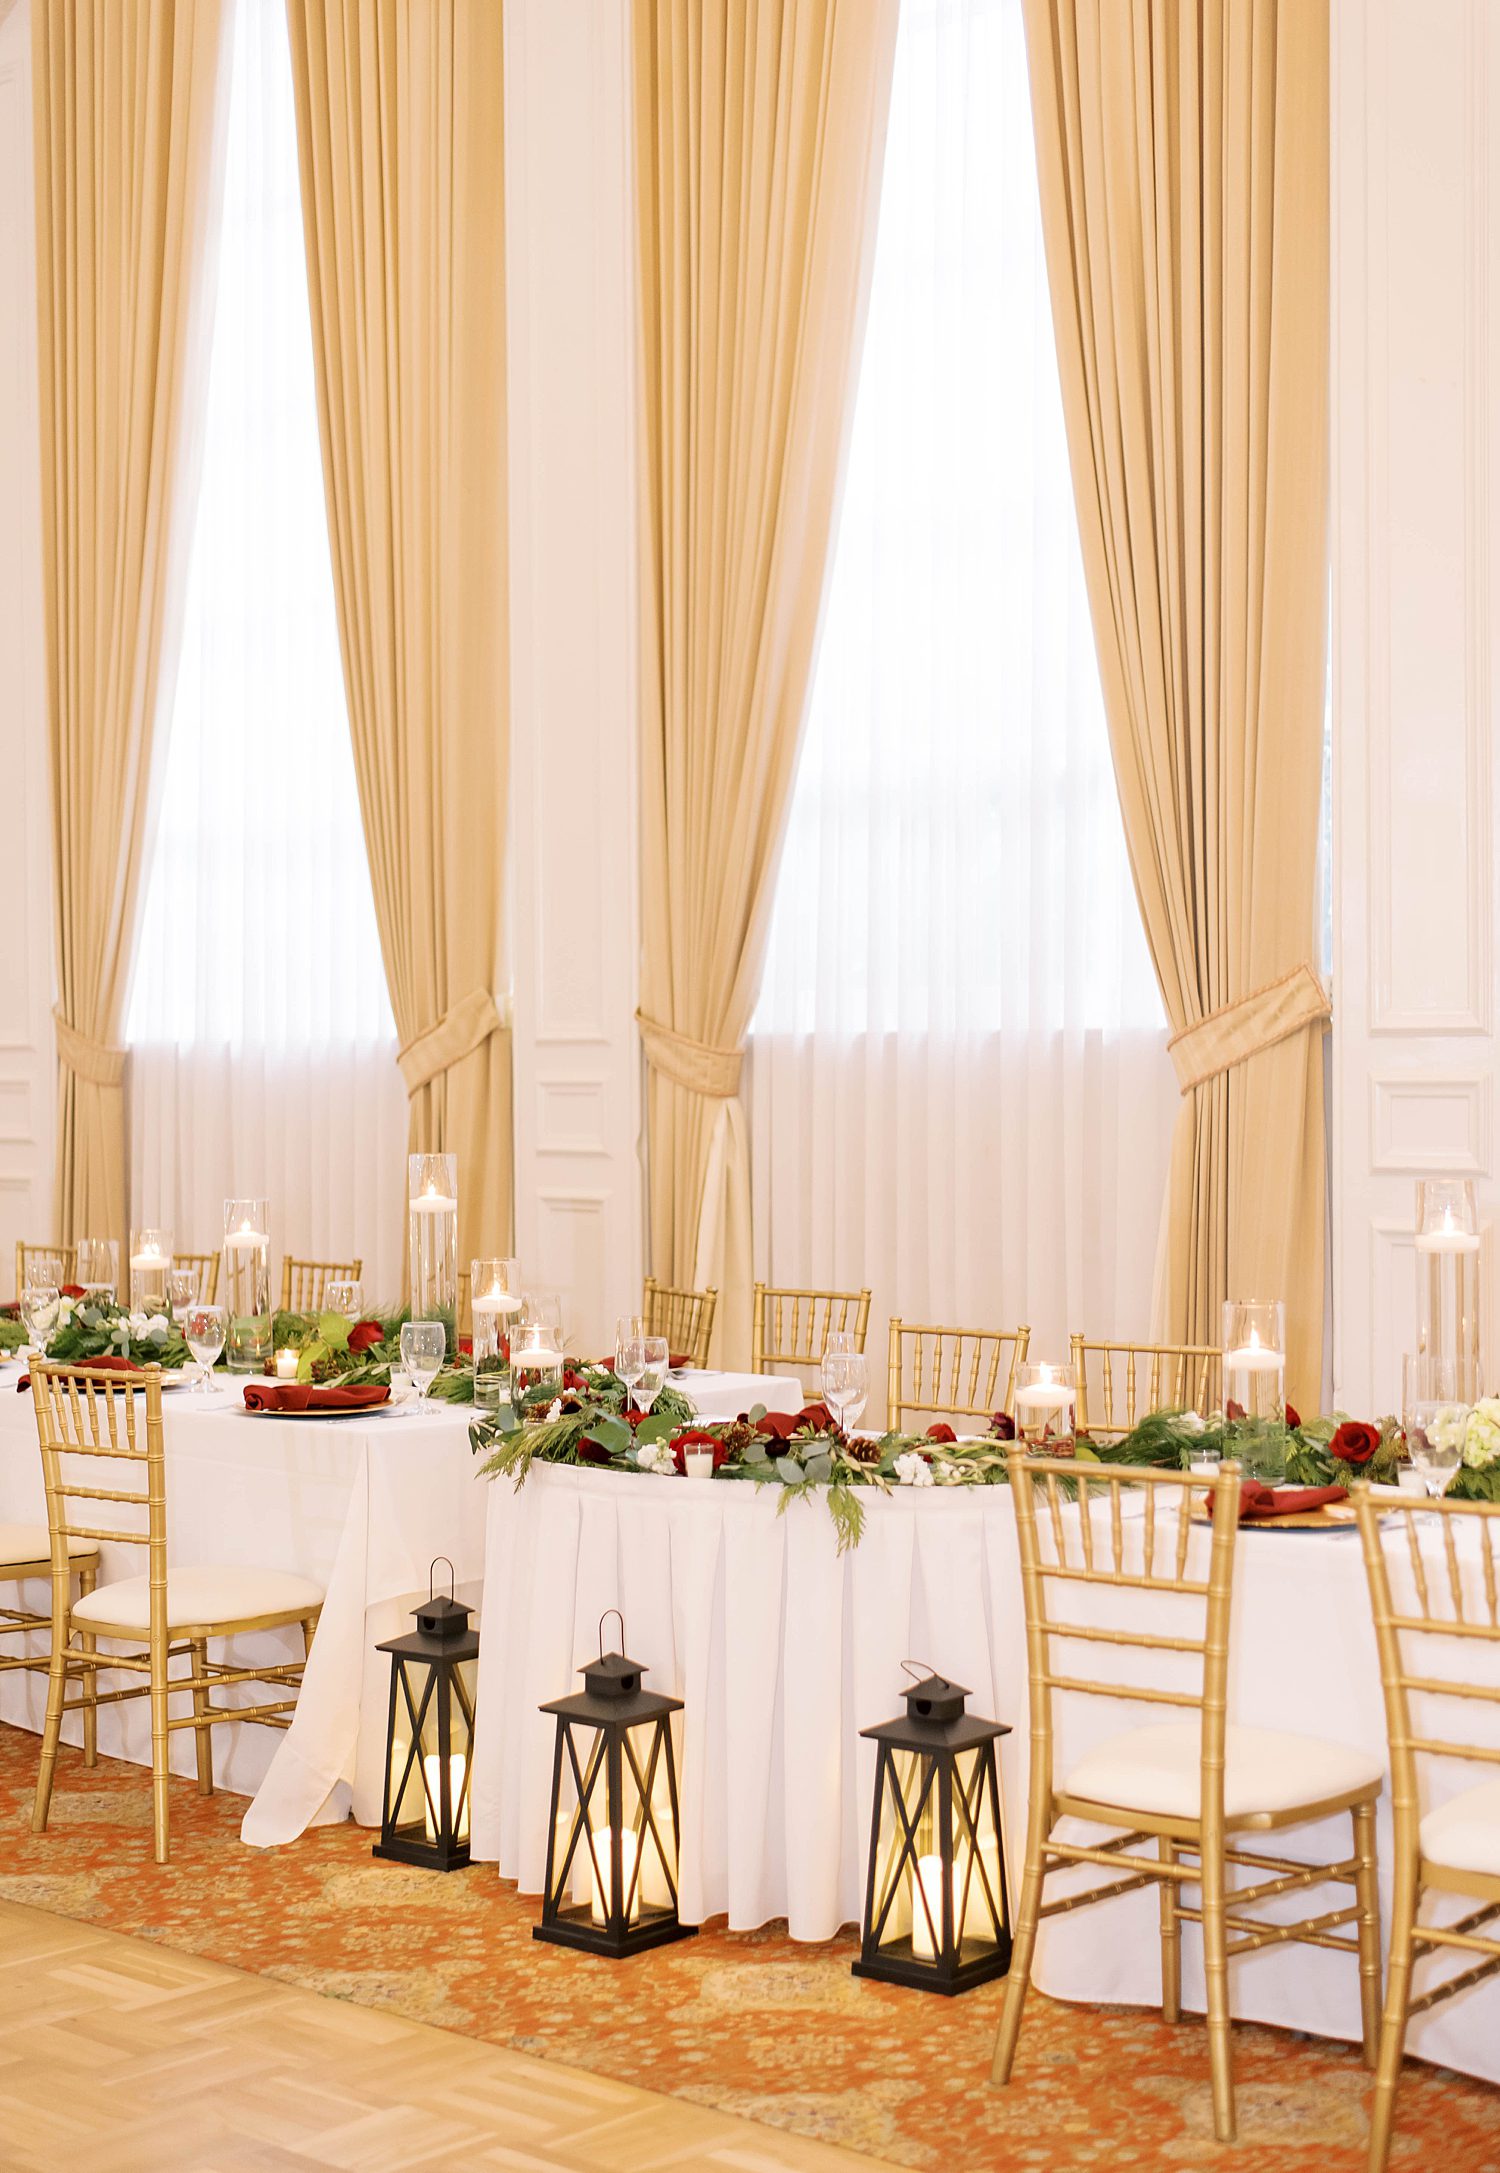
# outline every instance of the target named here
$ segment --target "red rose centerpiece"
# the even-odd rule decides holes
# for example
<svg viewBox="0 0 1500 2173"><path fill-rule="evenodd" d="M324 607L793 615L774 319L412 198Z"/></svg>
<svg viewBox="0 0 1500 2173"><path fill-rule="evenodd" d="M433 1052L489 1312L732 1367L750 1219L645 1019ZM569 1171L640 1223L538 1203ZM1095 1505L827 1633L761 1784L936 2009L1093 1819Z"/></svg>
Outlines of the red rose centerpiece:
<svg viewBox="0 0 1500 2173"><path fill-rule="evenodd" d="M1346 1420L1336 1429L1329 1443L1329 1456L1357 1467L1362 1467L1372 1460L1380 1446L1381 1436L1379 1428L1366 1422Z"/></svg>

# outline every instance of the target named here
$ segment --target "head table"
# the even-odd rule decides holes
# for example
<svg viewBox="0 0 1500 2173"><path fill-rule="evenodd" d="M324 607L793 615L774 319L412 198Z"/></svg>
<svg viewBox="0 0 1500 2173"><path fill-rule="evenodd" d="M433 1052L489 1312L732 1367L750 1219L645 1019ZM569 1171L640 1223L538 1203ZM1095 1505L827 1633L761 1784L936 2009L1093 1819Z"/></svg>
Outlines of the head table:
<svg viewBox="0 0 1500 2173"><path fill-rule="evenodd" d="M172 1560L277 1567L317 1578L328 1595L291 1730L216 1730L216 1774L224 1788L250 1795L241 1834L256 1846L291 1841L309 1824L347 1816L379 1823L388 1675L375 1643L404 1630L437 1554L453 1559L459 1596L483 1603L472 1820L473 1855L539 1893L545 1864L553 1727L536 1708L576 1687L578 1665L598 1650L600 1615L621 1608L628 1651L649 1667L648 1686L680 1696L682 1914L688 1922L723 1914L736 1930L785 1916L794 1939L823 1940L860 1915L874 1753L857 1732L897 1712L906 1658L927 1663L971 1688L970 1710L1013 1724L1001 1747L1013 1904L1026 1801L1026 1662L1013 1505L1007 1487L864 1490L864 1537L841 1557L824 1503L798 1500L778 1517L779 1488L538 1465L522 1487L479 1481L461 1409L387 1410L319 1424L245 1415L237 1390L205 1399L178 1389L163 1404ZM1236 1576L1229 1715L1241 1724L1332 1736L1384 1758L1384 1720L1358 1537L1260 1530L1243 1534ZM1035 1982L1055 1997L1153 2006L1159 2001L1155 1894L1141 1893L1042 1926ZM1271 1947L1236 1961L1229 1980L1236 2014L1351 2040L1360 2033L1353 1961L1306 1947ZM1500 2082L1500 2047L1484 1996L1453 2001L1412 2020L1408 2043L1416 2054ZM45 1519L32 1406L0 1371L0 1521ZM794 1412L803 1400L797 1381L702 1375L682 1382L705 1417L731 1416L751 1401ZM1155 1710L1063 1700L1062 1759ZM100 1711L102 1752L149 1763L148 1717L142 1703ZM45 1679L0 1674L0 1719L40 1729ZM1202 2008L1200 1947L1186 1938L1182 1957L1184 2002ZM296 1657L279 1632L238 1643L241 1657ZM105 1548L103 1577L139 1572L141 1551ZM1380 1850L1387 1909L1391 1843L1388 1802L1381 1803ZM1339 1855L1344 1835L1308 1833L1306 1854ZM194 1770L186 1734L172 1743L176 1771ZM27 1589L27 1604L46 1607L45 1587Z"/></svg>

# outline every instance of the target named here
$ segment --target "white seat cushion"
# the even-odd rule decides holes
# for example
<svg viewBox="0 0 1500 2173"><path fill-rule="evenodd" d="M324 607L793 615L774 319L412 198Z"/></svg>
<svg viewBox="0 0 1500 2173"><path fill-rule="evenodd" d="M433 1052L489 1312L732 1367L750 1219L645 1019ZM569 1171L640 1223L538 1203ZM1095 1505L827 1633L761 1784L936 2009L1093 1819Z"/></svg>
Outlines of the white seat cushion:
<svg viewBox="0 0 1500 2173"><path fill-rule="evenodd" d="M302 1577L280 1571L232 1567L183 1567L168 1570L167 1608L169 1627L176 1629L276 1615L298 1618L311 1613L323 1603L323 1588ZM149 1579L141 1575L106 1584L72 1607L73 1623L107 1622L145 1633L149 1628Z"/></svg>
<svg viewBox="0 0 1500 2173"><path fill-rule="evenodd" d="M1361 1752L1326 1739L1229 1725L1226 1738L1225 1813L1230 1819L1263 1812L1282 1812L1354 1791L1382 1780L1381 1763ZM1064 1794L1132 1811L1193 1819L1200 1814L1200 1728L1194 1722L1140 1727L1106 1741L1085 1756L1066 1778Z"/></svg>
<svg viewBox="0 0 1500 2173"><path fill-rule="evenodd" d="M1421 1854L1432 1862L1452 1868L1500 1876L1500 1779L1471 1787L1427 1815L1420 1823Z"/></svg>
<svg viewBox="0 0 1500 2173"><path fill-rule="evenodd" d="M50 1560L50 1539L46 1524L0 1523L0 1568L20 1563L46 1562ZM97 1552L97 1542L85 1539L71 1538L68 1542L69 1556L94 1556Z"/></svg>

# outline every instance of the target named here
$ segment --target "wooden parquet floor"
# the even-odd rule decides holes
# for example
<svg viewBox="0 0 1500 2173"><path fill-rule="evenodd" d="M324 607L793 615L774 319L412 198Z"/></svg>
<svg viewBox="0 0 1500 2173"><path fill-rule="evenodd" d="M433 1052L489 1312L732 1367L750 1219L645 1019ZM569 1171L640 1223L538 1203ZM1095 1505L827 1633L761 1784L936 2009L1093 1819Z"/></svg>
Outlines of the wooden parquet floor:
<svg viewBox="0 0 1500 2173"><path fill-rule="evenodd" d="M288 2173L335 2168L352 2173L633 2173L708 2168L744 2173L870 2173L870 2160L593 2074L523 2055L28 1908L0 1902L0 2166L4 2173L52 2173L86 2166L89 2173Z"/></svg>

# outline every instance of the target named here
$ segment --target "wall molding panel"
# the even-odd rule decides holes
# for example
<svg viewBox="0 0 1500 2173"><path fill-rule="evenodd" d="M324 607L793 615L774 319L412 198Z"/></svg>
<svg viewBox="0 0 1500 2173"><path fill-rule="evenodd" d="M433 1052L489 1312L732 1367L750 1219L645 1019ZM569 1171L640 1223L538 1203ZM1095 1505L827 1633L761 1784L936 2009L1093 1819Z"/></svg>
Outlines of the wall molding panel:
<svg viewBox="0 0 1500 2173"><path fill-rule="evenodd" d="M1425 1173L1474 1177L1486 1226L1494 1208L1493 1075L1496 1061L1495 670L1500 564L1500 372L1491 328L1500 304L1500 150L1490 118L1491 91L1500 83L1500 22L1488 0L1332 0L1332 553L1334 738L1333 1399L1346 1410L1393 1410L1399 1398L1401 1354L1415 1343L1414 1184ZM1498 1380L1491 1238L1487 1233L1485 1351Z"/></svg>

